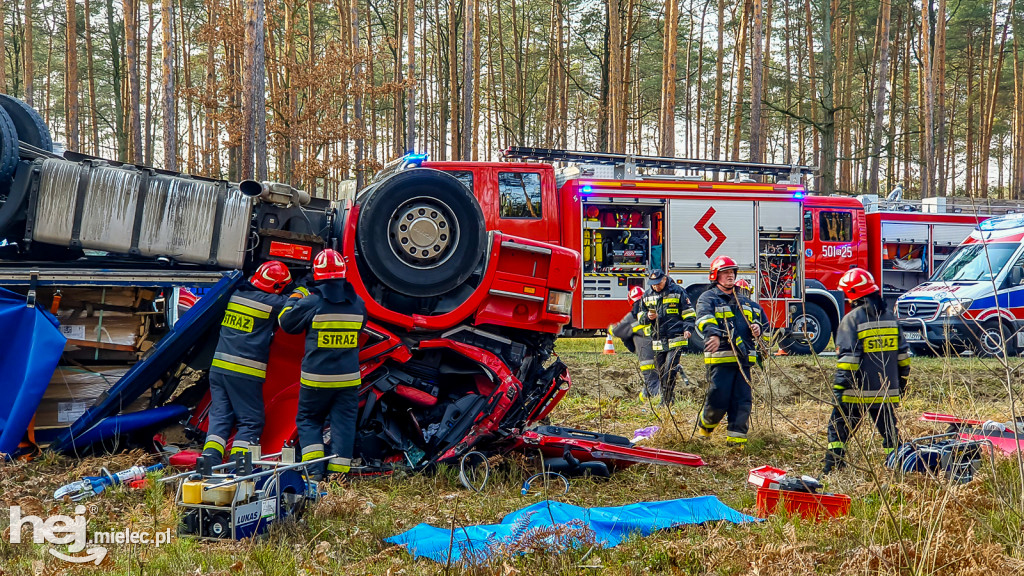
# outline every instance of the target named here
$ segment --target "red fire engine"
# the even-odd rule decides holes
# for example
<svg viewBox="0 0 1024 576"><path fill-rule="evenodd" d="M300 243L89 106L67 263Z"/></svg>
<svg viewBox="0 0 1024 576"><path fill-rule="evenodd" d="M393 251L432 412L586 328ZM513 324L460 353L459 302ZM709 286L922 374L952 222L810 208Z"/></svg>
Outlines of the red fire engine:
<svg viewBox="0 0 1024 576"><path fill-rule="evenodd" d="M846 308L836 283L843 272L855 265L874 272L890 300L927 279L953 248L983 219L1014 208L1009 206L977 208L947 199L927 199L923 202L883 201L870 197L808 195L799 181L813 169L801 166L710 161L514 147L505 152L506 162L427 162L423 165L450 172L472 189L481 202L488 228L580 250L584 260L579 279L584 289L575 293L568 333L585 334L604 329L626 313L628 288L644 284L644 271L660 267L685 286L693 301L707 287L707 267L713 258L726 253L742 263L741 277L757 280L757 296L776 326L800 337L782 339L781 344L794 353L825 350ZM710 173L718 179L710 182L701 176L641 174L640 169ZM772 177L776 182L768 184L753 181L752 175ZM553 162L566 165L556 171Z"/></svg>

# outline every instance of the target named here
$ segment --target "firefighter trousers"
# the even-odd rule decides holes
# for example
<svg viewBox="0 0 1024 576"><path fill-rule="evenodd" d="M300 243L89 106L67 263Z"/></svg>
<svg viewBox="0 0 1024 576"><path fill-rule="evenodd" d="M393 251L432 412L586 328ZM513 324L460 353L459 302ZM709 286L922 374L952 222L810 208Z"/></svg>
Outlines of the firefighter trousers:
<svg viewBox="0 0 1024 576"><path fill-rule="evenodd" d="M709 375L710 385L704 407L699 417L698 426L710 434L727 415L728 420L727 429L727 443L746 444L752 404L752 394L750 384L750 366L734 362L709 366Z"/></svg>
<svg viewBox="0 0 1024 576"><path fill-rule="evenodd" d="M302 451L302 460L306 461L321 458L325 455L323 431L326 423L330 424L330 445L327 453L337 456L326 463L322 462L309 466L309 474L323 476L325 469L329 472L348 472L353 454L358 414L358 386L350 386L337 388L317 388L300 386L299 399L296 420L299 441Z"/></svg>
<svg viewBox="0 0 1024 576"><path fill-rule="evenodd" d="M646 392L652 399L660 395L662 404L668 404L674 402L674 393L678 366L683 349L682 346L659 351L650 350L647 370L643 370ZM641 370L645 367L641 361Z"/></svg>
<svg viewBox="0 0 1024 576"><path fill-rule="evenodd" d="M250 445L258 444L264 424L263 381L251 378L231 376L220 372L210 372L209 377L211 400L209 410L209 426L202 454L217 457L223 457L227 441L237 424L237 429L231 451L247 451Z"/></svg>
<svg viewBox="0 0 1024 576"><path fill-rule="evenodd" d="M839 459L845 456L847 442L865 416L870 417L883 439L883 446L887 454L893 451L898 446L898 431L893 403L858 403L840 402L833 408L828 425L828 450Z"/></svg>

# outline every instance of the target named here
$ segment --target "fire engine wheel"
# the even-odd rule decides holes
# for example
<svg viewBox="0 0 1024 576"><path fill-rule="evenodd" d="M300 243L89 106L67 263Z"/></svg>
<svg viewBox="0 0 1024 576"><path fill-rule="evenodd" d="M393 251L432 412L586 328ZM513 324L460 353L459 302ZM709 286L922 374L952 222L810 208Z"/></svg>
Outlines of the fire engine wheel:
<svg viewBox="0 0 1024 576"><path fill-rule="evenodd" d="M5 189L9 179L12 177L19 160L19 154L17 132L9 115L0 107L0 186Z"/></svg>
<svg viewBox="0 0 1024 576"><path fill-rule="evenodd" d="M53 145L50 132L42 117L38 112L23 101L5 94L0 94L0 107L10 116L17 134L17 139L48 152L53 152Z"/></svg>
<svg viewBox="0 0 1024 576"><path fill-rule="evenodd" d="M794 333L804 333L804 337L789 337L782 345L786 351L792 354L809 354L813 351L817 355L826 349L832 336L832 323L826 312L819 306L810 302L805 302L803 310L794 317L791 327Z"/></svg>
<svg viewBox="0 0 1024 576"><path fill-rule="evenodd" d="M486 234L483 213L472 193L454 177L444 172L428 169L414 169L399 173L378 184L362 201L357 228L360 254L374 275L386 286L400 293L415 297L430 297L446 293L466 281L476 268L485 248Z"/></svg>
<svg viewBox="0 0 1024 576"><path fill-rule="evenodd" d="M990 321L982 325L978 339L977 352L979 356L988 357L1009 357L1017 354L1016 347L1014 344L1015 334L1014 329L1007 325L1001 325L999 321Z"/></svg>

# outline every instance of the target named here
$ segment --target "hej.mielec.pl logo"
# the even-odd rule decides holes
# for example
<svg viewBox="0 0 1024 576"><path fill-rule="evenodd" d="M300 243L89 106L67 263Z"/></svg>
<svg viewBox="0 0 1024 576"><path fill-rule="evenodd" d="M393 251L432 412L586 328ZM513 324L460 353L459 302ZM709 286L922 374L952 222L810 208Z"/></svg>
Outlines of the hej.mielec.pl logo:
<svg viewBox="0 0 1024 576"><path fill-rule="evenodd" d="M34 515L22 516L21 507L16 505L10 508L10 544L23 544L23 532L27 527L32 529L31 542L37 544L49 544L48 552L55 557L68 562L82 564L91 562L98 566L107 555L108 549L97 544L152 544L158 547L170 541L171 529L155 533L132 531L127 529L119 531L94 532L91 540L87 533L86 506L77 505L74 510L75 516L53 515L45 519ZM65 554L52 546L67 546ZM85 555L78 555L84 551Z"/></svg>

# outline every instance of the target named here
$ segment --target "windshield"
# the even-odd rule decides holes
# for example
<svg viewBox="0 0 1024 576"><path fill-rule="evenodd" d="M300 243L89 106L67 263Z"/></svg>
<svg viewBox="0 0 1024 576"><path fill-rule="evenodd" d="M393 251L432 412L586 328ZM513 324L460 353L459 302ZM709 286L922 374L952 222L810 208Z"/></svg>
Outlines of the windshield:
<svg viewBox="0 0 1024 576"><path fill-rule="evenodd" d="M965 281L977 281L990 280L997 275L1020 245L1016 243L988 243L986 252L986 244L972 244L962 245L955 250L930 280L934 282Z"/></svg>

